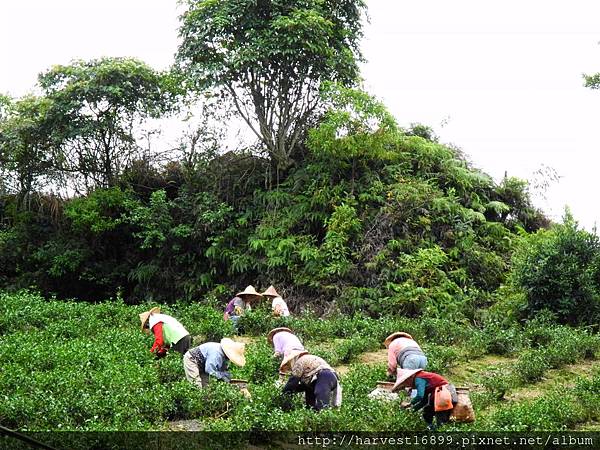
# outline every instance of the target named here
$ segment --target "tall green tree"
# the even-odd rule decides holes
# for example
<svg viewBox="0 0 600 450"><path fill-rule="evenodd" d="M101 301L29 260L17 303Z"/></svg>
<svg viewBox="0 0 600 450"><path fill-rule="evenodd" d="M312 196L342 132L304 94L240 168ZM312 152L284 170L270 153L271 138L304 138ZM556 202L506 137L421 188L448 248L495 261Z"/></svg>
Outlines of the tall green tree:
<svg viewBox="0 0 600 450"><path fill-rule="evenodd" d="M39 190L58 177L57 164L60 158L56 153L52 141L52 124L49 118L49 112L52 107L52 101L42 97L28 96L10 104L6 104L4 115L0 119L0 163L3 181L8 190L17 194L22 204L34 190Z"/></svg>
<svg viewBox="0 0 600 450"><path fill-rule="evenodd" d="M187 9L181 17L180 37L181 41L177 56L178 67L187 73L197 89L216 88L222 95L231 100L237 112L268 150L271 158L279 168L287 168L293 163L292 152L306 130L309 121L319 104L319 89L324 81L335 81L347 86L355 83L359 75L357 61L361 59L358 43L362 34L361 17L366 4L361 0L187 0Z"/></svg>
<svg viewBox="0 0 600 450"><path fill-rule="evenodd" d="M65 156L62 170L74 174L77 181L82 181L86 190L98 187L109 187L115 185L124 168L133 161L141 157L142 151L136 132L147 119L159 117L168 112L174 104L176 92L169 76L155 71L144 63L135 59L123 58L105 58L91 61L76 61L66 66L55 66L39 76L39 84L52 104L51 113L54 125L54 139Z"/></svg>

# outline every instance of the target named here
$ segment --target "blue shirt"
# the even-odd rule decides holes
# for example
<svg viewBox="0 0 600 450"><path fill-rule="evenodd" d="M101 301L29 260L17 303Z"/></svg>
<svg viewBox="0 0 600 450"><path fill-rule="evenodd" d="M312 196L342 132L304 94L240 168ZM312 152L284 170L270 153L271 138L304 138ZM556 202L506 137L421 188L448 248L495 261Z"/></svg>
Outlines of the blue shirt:
<svg viewBox="0 0 600 450"><path fill-rule="evenodd" d="M228 367L228 359L224 352L220 343L214 342L208 342L189 350L191 357L197 361L198 361L200 355L205 362L204 367L200 367L206 374L211 375L218 379L228 382L231 380L231 374L227 371Z"/></svg>

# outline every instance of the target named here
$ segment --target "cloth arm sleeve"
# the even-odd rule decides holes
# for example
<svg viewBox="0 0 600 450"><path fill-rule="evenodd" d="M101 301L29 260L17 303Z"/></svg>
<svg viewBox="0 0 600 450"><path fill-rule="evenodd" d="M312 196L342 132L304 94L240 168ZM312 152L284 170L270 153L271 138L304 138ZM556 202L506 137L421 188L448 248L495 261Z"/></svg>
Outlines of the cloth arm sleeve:
<svg viewBox="0 0 600 450"><path fill-rule="evenodd" d="M428 383L426 379L416 377L415 380L416 395L411 402L411 405L414 411L422 408L427 405L427 400L425 396L425 391Z"/></svg>
<svg viewBox="0 0 600 450"><path fill-rule="evenodd" d="M283 354L284 354L284 340L280 338L280 337L276 335L273 339L274 349L274 353Z"/></svg>
<svg viewBox="0 0 600 450"><path fill-rule="evenodd" d="M155 340L153 345L150 351L153 352L156 350L160 353L164 351L164 343L162 326L162 322L157 322L152 329L152 331L155 337Z"/></svg>
<svg viewBox="0 0 600 450"><path fill-rule="evenodd" d="M387 368L388 375L392 375L396 372L397 368L397 360L396 355L394 351L390 349L388 349L388 370Z"/></svg>

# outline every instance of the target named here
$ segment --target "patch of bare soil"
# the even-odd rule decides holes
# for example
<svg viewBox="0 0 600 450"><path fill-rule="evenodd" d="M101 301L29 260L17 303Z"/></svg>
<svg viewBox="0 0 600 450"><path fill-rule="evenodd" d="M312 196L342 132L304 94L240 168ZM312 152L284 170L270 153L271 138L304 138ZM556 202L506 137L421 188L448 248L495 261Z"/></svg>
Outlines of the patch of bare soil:
<svg viewBox="0 0 600 450"><path fill-rule="evenodd" d="M371 365L382 363L387 363L387 349L383 349L375 351L362 353L358 356L357 361L353 364L359 363ZM339 375L345 375L350 369L350 365L341 365L334 368Z"/></svg>
<svg viewBox="0 0 600 450"><path fill-rule="evenodd" d="M367 352L362 354L358 357L358 361L359 361L365 364L370 364L387 363L387 349L383 349L371 352Z"/></svg>
<svg viewBox="0 0 600 450"><path fill-rule="evenodd" d="M201 423L197 420L179 420L177 421L171 421L167 423L167 431L202 431L203 428Z"/></svg>

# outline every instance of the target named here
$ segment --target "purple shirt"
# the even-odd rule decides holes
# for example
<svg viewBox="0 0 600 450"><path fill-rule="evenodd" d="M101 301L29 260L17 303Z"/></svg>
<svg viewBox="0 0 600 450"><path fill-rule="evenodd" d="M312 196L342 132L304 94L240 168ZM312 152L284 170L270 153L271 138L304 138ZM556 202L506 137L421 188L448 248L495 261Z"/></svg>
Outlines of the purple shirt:
<svg viewBox="0 0 600 450"><path fill-rule="evenodd" d="M240 306L243 309L245 309L245 302L241 298L236 296L231 300L227 304L224 312L230 315L233 315L236 306Z"/></svg>
<svg viewBox="0 0 600 450"><path fill-rule="evenodd" d="M285 354L286 351L295 350L304 350L304 347L300 341L298 337L291 333L286 331L280 331L275 334L273 338L274 352L276 353Z"/></svg>

